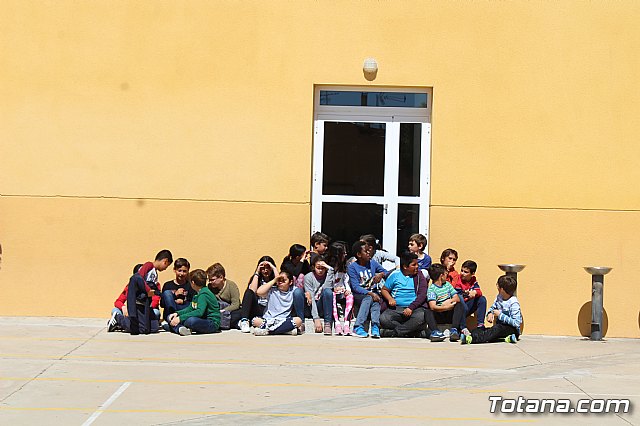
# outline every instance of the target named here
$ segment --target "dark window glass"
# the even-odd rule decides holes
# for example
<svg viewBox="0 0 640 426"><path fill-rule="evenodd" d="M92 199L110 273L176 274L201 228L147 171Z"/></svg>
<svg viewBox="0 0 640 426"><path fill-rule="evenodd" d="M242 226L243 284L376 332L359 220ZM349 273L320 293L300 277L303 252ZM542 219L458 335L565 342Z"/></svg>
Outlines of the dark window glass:
<svg viewBox="0 0 640 426"><path fill-rule="evenodd" d="M385 138L386 125L381 123L332 122L324 122L323 184L323 194L330 195L382 196L384 192Z"/></svg>
<svg viewBox="0 0 640 426"><path fill-rule="evenodd" d="M371 233L381 238L383 230L383 206L378 204L360 203L331 203L325 202L322 206L322 231L331 237L332 241L343 241L347 243L347 251L351 252L351 246L358 240L361 235Z"/></svg>
<svg viewBox="0 0 640 426"><path fill-rule="evenodd" d="M397 255L399 256L403 251L408 250L408 242L411 235L418 233L419 225L419 218L420 206L413 204L398 204L398 221L397 244Z"/></svg>
<svg viewBox="0 0 640 426"><path fill-rule="evenodd" d="M420 170L421 148L421 124L405 123L400 123L399 169L398 192L399 196L420 196Z"/></svg>
<svg viewBox="0 0 640 426"><path fill-rule="evenodd" d="M427 93L383 92L340 91L339 91L320 90L320 105L337 106L354 106L377 107L394 107L417 108L427 108Z"/></svg>

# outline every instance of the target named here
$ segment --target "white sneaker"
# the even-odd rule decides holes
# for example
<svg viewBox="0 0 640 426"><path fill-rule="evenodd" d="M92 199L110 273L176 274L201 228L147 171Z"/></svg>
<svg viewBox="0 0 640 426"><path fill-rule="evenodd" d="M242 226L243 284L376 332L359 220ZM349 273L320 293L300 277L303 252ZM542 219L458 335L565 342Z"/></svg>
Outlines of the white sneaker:
<svg viewBox="0 0 640 426"><path fill-rule="evenodd" d="M251 329L250 325L248 320L242 320L240 324L240 331L243 333L250 333Z"/></svg>
<svg viewBox="0 0 640 426"><path fill-rule="evenodd" d="M449 338L450 336L450 331L449 329L445 329L443 333L443 334L445 338Z"/></svg>
<svg viewBox="0 0 640 426"><path fill-rule="evenodd" d="M178 333L182 336L186 336L191 335L191 331L189 328L182 326L180 328L179 326Z"/></svg>
<svg viewBox="0 0 640 426"><path fill-rule="evenodd" d="M295 336L299 333L298 332L297 328L293 327L295 328L290 331L284 334L286 334Z"/></svg>
<svg viewBox="0 0 640 426"><path fill-rule="evenodd" d="M254 326L253 331L254 336L265 336L269 334L269 331L265 328L261 328L255 327Z"/></svg>

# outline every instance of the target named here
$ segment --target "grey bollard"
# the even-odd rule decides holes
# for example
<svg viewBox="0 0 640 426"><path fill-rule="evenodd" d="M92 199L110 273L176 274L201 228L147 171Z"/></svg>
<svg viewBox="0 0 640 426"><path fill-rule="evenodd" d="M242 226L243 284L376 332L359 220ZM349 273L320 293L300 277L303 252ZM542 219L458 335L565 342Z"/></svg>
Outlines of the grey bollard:
<svg viewBox="0 0 640 426"><path fill-rule="evenodd" d="M522 271L525 267L527 265L513 264L498 264L500 265L496 265L509 276L513 278L517 281L517 273ZM517 288L515 293L514 291L514 296L517 296Z"/></svg>
<svg viewBox="0 0 640 426"><path fill-rule="evenodd" d="M602 340L603 310L603 296L604 276L613 269L610 267L595 267L583 267L587 272L592 275L592 308L591 331L591 340L599 341Z"/></svg>

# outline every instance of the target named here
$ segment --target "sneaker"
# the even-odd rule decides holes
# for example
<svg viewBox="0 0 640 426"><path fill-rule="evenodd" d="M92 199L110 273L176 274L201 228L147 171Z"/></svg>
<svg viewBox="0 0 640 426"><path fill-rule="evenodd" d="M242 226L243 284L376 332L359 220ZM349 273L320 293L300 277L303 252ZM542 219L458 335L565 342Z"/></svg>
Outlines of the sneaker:
<svg viewBox="0 0 640 426"><path fill-rule="evenodd" d="M469 335L471 334L469 330L466 327L462 329L461 334L464 335Z"/></svg>
<svg viewBox="0 0 640 426"><path fill-rule="evenodd" d="M345 322L343 326L342 331L344 336L348 336L351 335L351 331L350 329L349 322Z"/></svg>
<svg viewBox="0 0 640 426"><path fill-rule="evenodd" d="M471 344L472 342L472 336L470 335L465 335L467 334L463 335L462 334L461 343L462 344Z"/></svg>
<svg viewBox="0 0 640 426"><path fill-rule="evenodd" d="M333 335L332 334L332 326L330 322L325 322L324 327L324 335L329 336Z"/></svg>
<svg viewBox="0 0 640 426"><path fill-rule="evenodd" d="M265 328L254 327L253 330L253 335L256 336L265 336L269 334L268 330Z"/></svg>
<svg viewBox="0 0 640 426"><path fill-rule="evenodd" d="M243 319L245 320L241 320L240 325L240 331L243 333L250 333L251 330L249 322L247 319Z"/></svg>
<svg viewBox="0 0 640 426"><path fill-rule="evenodd" d="M163 330L167 332L170 332L170 327L169 323L165 322L161 326Z"/></svg>
<svg viewBox="0 0 640 426"><path fill-rule="evenodd" d="M294 327L293 329L285 333L285 334L290 335L296 336L298 333L298 332L297 328Z"/></svg>
<svg viewBox="0 0 640 426"><path fill-rule="evenodd" d="M178 333L182 336L186 336L191 335L191 331L189 328L182 326L180 328L179 326Z"/></svg>
<svg viewBox="0 0 640 426"><path fill-rule="evenodd" d="M450 336L450 331L449 329L445 329L443 333L443 334L445 338L449 338Z"/></svg>
<svg viewBox="0 0 640 426"><path fill-rule="evenodd" d="M511 334L511 335L506 337L505 340L505 342L509 343L513 343L513 344L517 343L517 336L515 334Z"/></svg>
<svg viewBox="0 0 640 426"><path fill-rule="evenodd" d="M334 324L335 330L335 334L338 335L342 335L343 331L342 325L341 325L339 321L336 321Z"/></svg>
<svg viewBox="0 0 640 426"><path fill-rule="evenodd" d="M456 328L451 328L450 333L450 338L449 336L450 342L455 342L459 340L460 340L460 335L457 330Z"/></svg>
<svg viewBox="0 0 640 426"><path fill-rule="evenodd" d="M113 332L117 330L118 326L117 319L116 321L117 312L114 312L109 320L108 319L107 326L107 332Z"/></svg>
<svg viewBox="0 0 640 426"><path fill-rule="evenodd" d="M485 328L485 324L483 323L479 323L477 326L478 329L483 329Z"/></svg>
<svg viewBox="0 0 640 426"><path fill-rule="evenodd" d="M379 326L377 325L372 325L371 328L371 337L375 339L379 339L380 337L380 333Z"/></svg>
<svg viewBox="0 0 640 426"><path fill-rule="evenodd" d="M445 340L445 336L443 332L438 331L440 330L435 330L433 331L432 331L429 337L430 341L433 342L440 342Z"/></svg>
<svg viewBox="0 0 640 426"><path fill-rule="evenodd" d="M362 338L366 338L368 337L368 333L364 330L364 328L360 326L356 326L354 329L353 333L352 335L356 337Z"/></svg>

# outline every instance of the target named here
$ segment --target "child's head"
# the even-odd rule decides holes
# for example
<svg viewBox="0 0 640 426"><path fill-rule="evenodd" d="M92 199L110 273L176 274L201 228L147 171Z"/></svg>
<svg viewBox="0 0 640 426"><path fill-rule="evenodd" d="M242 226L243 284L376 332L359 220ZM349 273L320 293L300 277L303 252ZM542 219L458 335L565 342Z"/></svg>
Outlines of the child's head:
<svg viewBox="0 0 640 426"><path fill-rule="evenodd" d="M434 283L444 283L446 280L446 270L442 264L435 263L428 267L427 270L430 278L432 279Z"/></svg>
<svg viewBox="0 0 640 426"><path fill-rule="evenodd" d="M275 278L275 274L273 272L272 268L268 265L264 265L259 267L259 272L258 272L262 279L266 282L270 281ZM272 264L276 264L273 258L269 256L262 256L258 262L258 266L264 262L268 262Z"/></svg>
<svg viewBox="0 0 640 426"><path fill-rule="evenodd" d="M465 282L470 282L475 273L477 269L477 263L472 260L466 260L462 265L460 271L460 276L462 281Z"/></svg>
<svg viewBox="0 0 640 426"><path fill-rule="evenodd" d="M329 243L330 237L325 234L321 232L317 232L311 235L310 242L311 246L316 253L320 254L324 254L326 250Z"/></svg>
<svg viewBox="0 0 640 426"><path fill-rule="evenodd" d="M371 259L371 254L369 250L367 250L367 244L362 241L356 241L352 247L352 253L359 263L364 264Z"/></svg>
<svg viewBox="0 0 640 426"><path fill-rule="evenodd" d="M345 243L340 241L331 243L331 244L328 248L326 256L326 262L331 266L338 272L346 272L346 264L345 266L347 256Z"/></svg>
<svg viewBox="0 0 640 426"><path fill-rule="evenodd" d="M191 283L191 287L196 291L200 291L206 284L207 278L205 271L201 269L196 269L189 274L189 278Z"/></svg>
<svg viewBox="0 0 640 426"><path fill-rule="evenodd" d="M366 234L359 237L360 240L363 241L373 248L374 252L379 248L378 246L378 242L374 234Z"/></svg>
<svg viewBox="0 0 640 426"><path fill-rule="evenodd" d="M401 270L403 274L408 276L412 276L416 274L418 270L418 255L409 251L403 251L400 256L400 262Z"/></svg>
<svg viewBox="0 0 640 426"><path fill-rule="evenodd" d="M185 282L188 276L190 268L190 264L188 260L184 258L177 258L174 263L174 271L176 276L176 280L180 283Z"/></svg>
<svg viewBox="0 0 640 426"><path fill-rule="evenodd" d="M134 266L133 270L133 274L137 274L139 270L143 265L144 264L138 264Z"/></svg>
<svg viewBox="0 0 640 426"><path fill-rule="evenodd" d="M421 234L417 233L410 236L408 246L409 251L417 254L421 254L424 250L427 244L427 240L425 236Z"/></svg>
<svg viewBox="0 0 640 426"><path fill-rule="evenodd" d="M277 277L276 280L278 290L285 292L289 291L293 281L293 278L291 274L287 271L281 271Z"/></svg>
<svg viewBox="0 0 640 426"><path fill-rule="evenodd" d="M173 263L173 259L171 251L164 249L157 253L156 258L155 256L154 266L158 271L162 271L166 270L171 263Z"/></svg>
<svg viewBox="0 0 640 426"><path fill-rule="evenodd" d="M442 264L443 264L447 271L453 270L458 258L458 253L455 249L447 248L442 252L440 260Z"/></svg>
<svg viewBox="0 0 640 426"><path fill-rule="evenodd" d="M291 261L295 263L299 262L306 251L306 249L303 245L299 244L294 244L290 247L288 256Z"/></svg>
<svg viewBox="0 0 640 426"><path fill-rule="evenodd" d="M497 287L500 293L503 298L508 298L512 296L515 292L517 288L517 280L510 276L504 275L499 277L497 283Z"/></svg>
<svg viewBox="0 0 640 426"><path fill-rule="evenodd" d="M219 263L214 263L213 265L209 266L206 272L207 277L209 281L208 287L213 293L214 289L216 292L224 286L226 274L224 267Z"/></svg>
<svg viewBox="0 0 640 426"><path fill-rule="evenodd" d="M312 268L315 274L319 277L323 277L326 275L327 271L322 261L324 261L324 257L321 255L317 255L319 256L315 256L311 263Z"/></svg>

